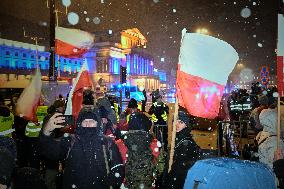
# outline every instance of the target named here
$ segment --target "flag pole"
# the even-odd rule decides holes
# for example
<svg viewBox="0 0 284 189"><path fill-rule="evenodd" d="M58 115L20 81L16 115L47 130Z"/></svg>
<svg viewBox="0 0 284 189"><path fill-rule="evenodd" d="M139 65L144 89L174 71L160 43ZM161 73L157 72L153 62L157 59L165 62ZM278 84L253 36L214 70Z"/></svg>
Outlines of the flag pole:
<svg viewBox="0 0 284 189"><path fill-rule="evenodd" d="M280 109L281 111L280 106L280 96L278 93L277 102L277 113L278 111L277 116L277 149L281 148L280 147L280 137L281 133L280 130L281 132L280 125L280 121L281 113Z"/></svg>
<svg viewBox="0 0 284 189"><path fill-rule="evenodd" d="M175 145L176 131L176 127L178 112L178 98L176 98L175 107L174 115L174 119L172 133L171 147L170 152L169 166L168 171L169 173L171 170L171 169L173 162L174 151Z"/></svg>

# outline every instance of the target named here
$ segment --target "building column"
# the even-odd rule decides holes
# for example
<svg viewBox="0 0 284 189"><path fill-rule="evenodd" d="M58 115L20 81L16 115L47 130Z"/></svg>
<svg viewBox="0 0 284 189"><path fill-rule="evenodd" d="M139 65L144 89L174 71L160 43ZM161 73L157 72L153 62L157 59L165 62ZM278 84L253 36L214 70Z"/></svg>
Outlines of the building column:
<svg viewBox="0 0 284 189"><path fill-rule="evenodd" d="M88 51L83 58L86 58L87 63L89 70L90 73L96 73L97 69L96 62L96 54L95 49L90 49L92 50Z"/></svg>

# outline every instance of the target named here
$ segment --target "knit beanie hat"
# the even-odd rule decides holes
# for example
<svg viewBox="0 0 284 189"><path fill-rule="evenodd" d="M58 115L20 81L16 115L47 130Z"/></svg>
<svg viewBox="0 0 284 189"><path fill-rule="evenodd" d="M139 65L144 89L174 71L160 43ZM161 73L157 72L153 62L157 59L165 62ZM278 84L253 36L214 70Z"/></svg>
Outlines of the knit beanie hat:
<svg viewBox="0 0 284 189"><path fill-rule="evenodd" d="M97 124L99 125L97 125L99 128L100 124L101 123L99 123L97 115L93 112L89 111L83 111L79 113L77 121L77 127L81 127L81 125L83 121L83 120L88 119L92 119L98 122Z"/></svg>
<svg viewBox="0 0 284 189"><path fill-rule="evenodd" d="M185 123L187 127L191 125L192 121L191 116L186 109L180 106L178 112L178 120L179 120Z"/></svg>
<svg viewBox="0 0 284 189"><path fill-rule="evenodd" d="M83 95L83 99L82 104L87 105L94 105L94 95L93 97L94 92L92 90L86 89L88 90L84 90Z"/></svg>
<svg viewBox="0 0 284 189"><path fill-rule="evenodd" d="M137 108L138 106L137 101L133 98L131 98L128 104L128 108Z"/></svg>
<svg viewBox="0 0 284 189"><path fill-rule="evenodd" d="M260 95L258 98L259 104L262 105L268 105L268 101L269 101L267 96L265 95Z"/></svg>
<svg viewBox="0 0 284 189"><path fill-rule="evenodd" d="M11 180L11 176L13 172L15 165L15 161L11 153L6 149L2 147L0 147L0 184L9 186Z"/></svg>

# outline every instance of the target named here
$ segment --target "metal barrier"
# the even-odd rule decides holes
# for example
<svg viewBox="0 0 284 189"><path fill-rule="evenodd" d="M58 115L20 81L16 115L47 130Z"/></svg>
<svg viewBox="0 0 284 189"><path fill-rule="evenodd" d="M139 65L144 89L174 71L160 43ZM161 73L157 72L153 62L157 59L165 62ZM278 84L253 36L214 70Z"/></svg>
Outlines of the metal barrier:
<svg viewBox="0 0 284 189"><path fill-rule="evenodd" d="M240 120L238 121L222 121L218 122L218 136L217 140L218 152L218 156L228 155L230 154L232 150L239 151L239 147L243 148L243 142L242 138L246 138L249 139L249 134L248 130L250 122L249 120ZM223 148L223 144L224 140L226 142L225 147L226 150L224 154ZM239 137L239 142L240 143L236 144L235 138Z"/></svg>

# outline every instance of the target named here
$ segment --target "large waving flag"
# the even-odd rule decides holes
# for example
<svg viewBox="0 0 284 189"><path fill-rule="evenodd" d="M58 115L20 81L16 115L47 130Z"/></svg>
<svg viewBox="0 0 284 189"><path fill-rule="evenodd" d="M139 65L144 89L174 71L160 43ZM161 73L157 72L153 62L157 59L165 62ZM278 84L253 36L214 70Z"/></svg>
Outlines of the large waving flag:
<svg viewBox="0 0 284 189"><path fill-rule="evenodd" d="M19 98L17 102L16 109L16 113L22 117L35 123L37 123L38 120L37 119L36 112L39 102L41 94L42 83L41 78L41 73L39 68L37 68L36 71L35 75L33 76L31 81L29 85L24 89Z"/></svg>
<svg viewBox="0 0 284 189"><path fill-rule="evenodd" d="M92 88L93 85L90 77L89 76L87 62L85 62L82 67L78 75L72 86L72 88L69 94L68 99L67 106L65 111L65 115L73 115L73 116L75 119L76 120L80 111L82 107L83 97L83 92L85 88Z"/></svg>
<svg viewBox="0 0 284 189"><path fill-rule="evenodd" d="M284 76L284 63L283 59L284 55L284 18L283 14L278 14L278 39L277 56L277 69L278 91L280 96L283 97L284 95L284 80L283 82Z"/></svg>
<svg viewBox="0 0 284 189"><path fill-rule="evenodd" d="M72 29L60 27L56 27L55 35L56 41L55 46L56 54L63 56L70 57L80 57L84 54L93 46L94 42L94 37L95 36L90 33L80 30L76 29Z"/></svg>
<svg viewBox="0 0 284 189"><path fill-rule="evenodd" d="M213 119L218 115L221 99L228 77L238 60L238 54L232 46L226 42L216 38L206 35L195 33L186 33L185 28L182 32L182 38L180 50L178 70L177 73L177 95L180 105L186 108L191 115L199 117Z"/></svg>

